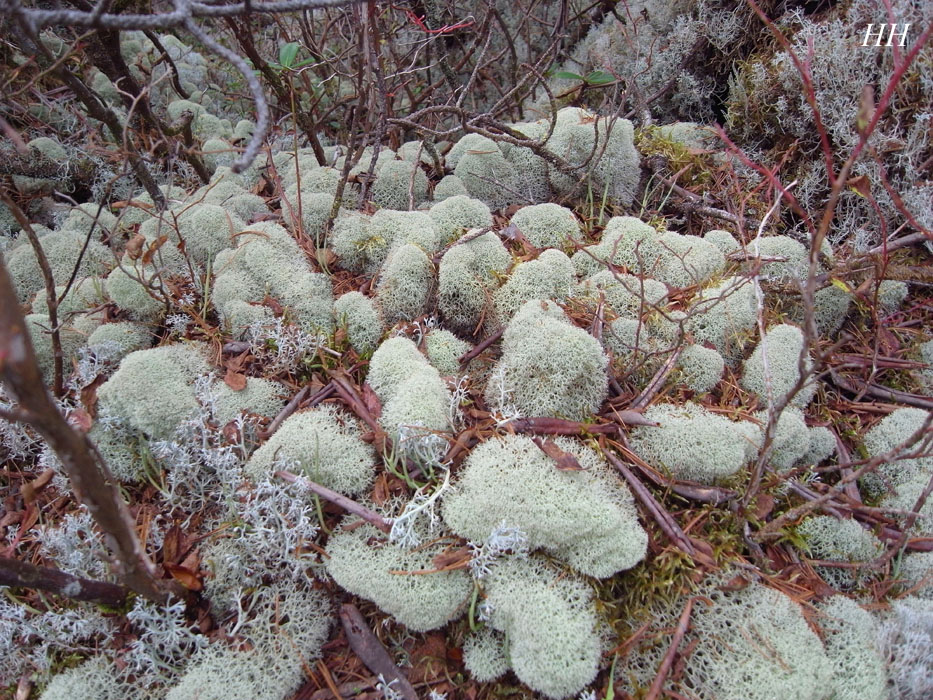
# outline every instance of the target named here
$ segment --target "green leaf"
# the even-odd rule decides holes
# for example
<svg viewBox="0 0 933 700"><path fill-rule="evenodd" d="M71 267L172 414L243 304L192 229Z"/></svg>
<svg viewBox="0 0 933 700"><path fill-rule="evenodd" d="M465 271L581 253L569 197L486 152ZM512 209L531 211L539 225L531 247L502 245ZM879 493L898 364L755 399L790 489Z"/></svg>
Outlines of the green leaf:
<svg viewBox="0 0 933 700"><path fill-rule="evenodd" d="M595 70L591 72L584 78L585 82L591 85L605 85L613 83L616 81L615 77L612 75L603 71Z"/></svg>
<svg viewBox="0 0 933 700"><path fill-rule="evenodd" d="M291 68L297 56L300 47L297 42L290 42L281 46L279 52L279 64L285 68Z"/></svg>
<svg viewBox="0 0 933 700"><path fill-rule="evenodd" d="M583 76L571 72L565 71L558 71L553 74L553 77L561 79L577 80L582 81L584 80Z"/></svg>
<svg viewBox="0 0 933 700"><path fill-rule="evenodd" d="M317 59L311 57L298 62L291 67L294 69L296 69L315 64Z"/></svg>

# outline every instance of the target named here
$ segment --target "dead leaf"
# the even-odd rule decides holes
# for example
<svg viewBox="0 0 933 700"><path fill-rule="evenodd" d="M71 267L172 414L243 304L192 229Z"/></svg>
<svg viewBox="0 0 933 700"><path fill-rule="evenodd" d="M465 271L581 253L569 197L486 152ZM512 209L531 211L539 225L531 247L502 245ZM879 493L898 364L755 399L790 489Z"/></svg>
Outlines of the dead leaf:
<svg viewBox="0 0 933 700"><path fill-rule="evenodd" d="M436 568L445 570L465 568L468 564L472 557L471 551L466 546L453 549L445 550L433 558L432 562Z"/></svg>
<svg viewBox="0 0 933 700"><path fill-rule="evenodd" d="M68 416L68 423L82 432L85 433L89 432L93 424L91 416L83 409L78 408L71 411L71 412Z"/></svg>
<svg viewBox="0 0 933 700"><path fill-rule="evenodd" d="M164 567L169 574L184 587L189 590L196 591L202 590L203 586L203 582L199 575L182 566L168 564L164 564Z"/></svg>
<svg viewBox="0 0 933 700"><path fill-rule="evenodd" d="M236 420L232 420L223 426L222 431L222 435L227 442L231 444L238 444L240 440L240 434Z"/></svg>
<svg viewBox="0 0 933 700"><path fill-rule="evenodd" d="M869 198L871 193L869 180L866 175L859 175L859 176L851 178L845 184L851 189L864 198Z"/></svg>
<svg viewBox="0 0 933 700"><path fill-rule="evenodd" d="M749 581L741 575L737 575L718 587L720 590L730 592L738 591L742 590L749 585Z"/></svg>
<svg viewBox="0 0 933 700"><path fill-rule="evenodd" d="M162 235L150 244L142 257L142 262L145 264L149 264L157 252L168 239L168 236Z"/></svg>
<svg viewBox="0 0 933 700"><path fill-rule="evenodd" d="M228 369L224 377L224 381L229 387L235 391L241 391L245 389L247 384L247 380L246 375L236 372L232 369Z"/></svg>
<svg viewBox="0 0 933 700"><path fill-rule="evenodd" d="M381 403L374 391L368 383L365 383L362 388L362 399L365 407L374 418L377 419L381 416Z"/></svg>
<svg viewBox="0 0 933 700"><path fill-rule="evenodd" d="M92 418L96 417L97 391L100 386L108 379L104 374L99 374L91 383L81 389L80 394L80 399L81 403L85 408L88 415Z"/></svg>
<svg viewBox="0 0 933 700"><path fill-rule="evenodd" d="M162 555L164 563L173 565L178 562L181 554L182 540L183 536L181 530L177 524L173 524L166 533L163 540Z"/></svg>
<svg viewBox="0 0 933 700"><path fill-rule="evenodd" d="M146 238L141 234L136 234L126 243L125 250L126 254L131 260L135 260L139 258L146 243Z"/></svg>
<svg viewBox="0 0 933 700"><path fill-rule="evenodd" d="M769 494L759 494L757 500L756 508L754 513L755 517L758 521L763 521L772 511L775 505L775 499Z"/></svg>
<svg viewBox="0 0 933 700"><path fill-rule="evenodd" d="M371 499L376 506L380 506L386 503L391 495L389 489L387 478L384 472L376 479L371 495Z"/></svg>
<svg viewBox="0 0 933 700"><path fill-rule="evenodd" d="M39 517L39 509L33 504L29 504L26 509L25 514L22 520L22 525L17 535L17 539L21 537L31 529L36 523Z"/></svg>
<svg viewBox="0 0 933 700"><path fill-rule="evenodd" d="M35 502L37 494L50 482L55 473L55 469L49 468L44 471L32 481L22 484L20 490L25 503L29 505Z"/></svg>
<svg viewBox="0 0 933 700"><path fill-rule="evenodd" d="M579 463L576 457L560 448L554 441L533 437L532 440L547 456L555 460L557 469L561 471L582 471L583 467Z"/></svg>
<svg viewBox="0 0 933 700"><path fill-rule="evenodd" d="M284 313L284 307L274 298L268 295L266 295L262 302L262 305L266 306L272 310L273 314L277 317L281 317Z"/></svg>

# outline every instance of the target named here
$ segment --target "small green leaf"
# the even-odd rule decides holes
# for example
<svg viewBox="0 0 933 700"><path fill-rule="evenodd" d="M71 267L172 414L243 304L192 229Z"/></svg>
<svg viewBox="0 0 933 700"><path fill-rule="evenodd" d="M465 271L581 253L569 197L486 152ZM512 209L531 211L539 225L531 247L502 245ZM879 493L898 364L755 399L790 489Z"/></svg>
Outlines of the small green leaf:
<svg viewBox="0 0 933 700"><path fill-rule="evenodd" d="M570 72L566 71L558 71L553 74L553 77L561 79L565 79L582 81L584 80L583 76Z"/></svg>
<svg viewBox="0 0 933 700"><path fill-rule="evenodd" d="M603 71L595 70L591 72L584 78L585 82L591 85L604 85L614 83L616 79L614 76Z"/></svg>
<svg viewBox="0 0 933 700"><path fill-rule="evenodd" d="M300 47L297 42L290 42L281 46L279 52L279 64L285 68L291 68L297 56Z"/></svg>
<svg viewBox="0 0 933 700"><path fill-rule="evenodd" d="M316 58L311 57L298 62L291 67L296 70L303 67L316 64Z"/></svg>

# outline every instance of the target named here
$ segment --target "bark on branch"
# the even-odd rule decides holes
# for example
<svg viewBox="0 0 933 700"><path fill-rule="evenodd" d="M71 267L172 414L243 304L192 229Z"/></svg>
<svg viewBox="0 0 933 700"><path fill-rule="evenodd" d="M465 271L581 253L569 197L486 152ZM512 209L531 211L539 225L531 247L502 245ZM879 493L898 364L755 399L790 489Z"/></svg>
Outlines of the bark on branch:
<svg viewBox="0 0 933 700"><path fill-rule="evenodd" d="M124 587L112 583L85 579L64 572L58 569L37 566L11 558L0 557L0 585L15 587L23 587L47 591L76 600L103 604L112 607L122 607L126 601L127 591Z"/></svg>

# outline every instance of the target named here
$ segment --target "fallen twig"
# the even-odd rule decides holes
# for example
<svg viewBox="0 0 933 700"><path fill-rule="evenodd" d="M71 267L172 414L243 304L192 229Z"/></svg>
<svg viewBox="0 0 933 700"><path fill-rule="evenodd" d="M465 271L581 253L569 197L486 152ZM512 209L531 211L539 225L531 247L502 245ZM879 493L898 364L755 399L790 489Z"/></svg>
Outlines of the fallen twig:
<svg viewBox="0 0 933 700"><path fill-rule="evenodd" d="M661 506L650 492L621 461L609 451L604 449L603 453L611 464L621 473L637 498L648 510L659 526L677 547L690 556L696 557L698 553L688 537L668 512Z"/></svg>
<svg viewBox="0 0 933 700"><path fill-rule="evenodd" d="M58 569L37 566L11 558L0 557L0 585L30 588L47 591L75 600L97 603L116 608L122 607L126 600L127 589L122 586L107 582L91 580L72 575Z"/></svg>
<svg viewBox="0 0 933 700"><path fill-rule="evenodd" d="M492 334L482 341L472 349L459 358L459 362L461 365L465 364L480 354L491 345L495 342L503 335L505 328L503 327Z"/></svg>
<svg viewBox="0 0 933 700"><path fill-rule="evenodd" d="M370 523L384 532L389 533L392 527L392 521L386 518L345 496L313 481L284 470L275 471L276 476L290 483L296 483L334 504Z"/></svg>
<svg viewBox="0 0 933 700"><path fill-rule="evenodd" d="M350 647L368 669L382 678L385 683L394 683L393 690L399 693L407 700L419 700L412 685L394 662L386 650L371 631L359 610L353 604L343 604L340 610L340 619Z"/></svg>
<svg viewBox="0 0 933 700"><path fill-rule="evenodd" d="M618 427L611 424L590 424L549 417L531 417L529 418L519 418L508 421L504 427L520 433L532 433L553 435L616 434Z"/></svg>
<svg viewBox="0 0 933 700"><path fill-rule="evenodd" d="M692 612L694 598L690 598L687 602L680 617L670 645L662 661L655 678L645 696L645 700L655 700L660 697L663 687L671 668L677 651L689 626L689 619Z"/></svg>

